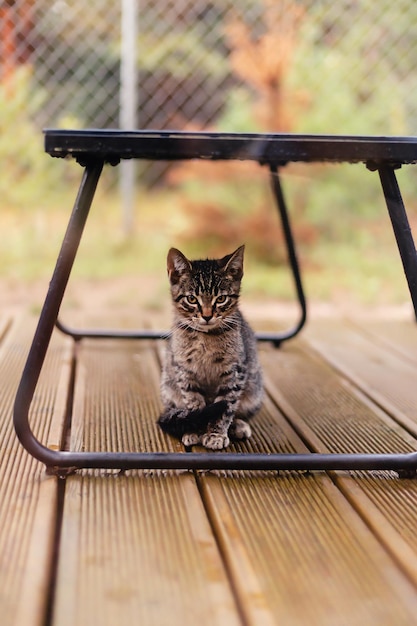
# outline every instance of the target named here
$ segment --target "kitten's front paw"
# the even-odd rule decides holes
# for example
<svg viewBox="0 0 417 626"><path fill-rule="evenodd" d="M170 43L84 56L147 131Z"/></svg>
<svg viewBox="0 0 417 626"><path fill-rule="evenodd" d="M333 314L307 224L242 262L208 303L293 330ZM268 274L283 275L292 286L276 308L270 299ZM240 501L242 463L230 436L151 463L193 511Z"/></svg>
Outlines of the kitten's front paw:
<svg viewBox="0 0 417 626"><path fill-rule="evenodd" d="M206 433L201 437L201 442L203 446L209 449L217 450L222 449L228 446L230 442L227 434L215 433Z"/></svg>
<svg viewBox="0 0 417 626"><path fill-rule="evenodd" d="M200 436L198 434L194 433L187 433L183 435L181 440L184 446L190 447L199 444L200 440Z"/></svg>

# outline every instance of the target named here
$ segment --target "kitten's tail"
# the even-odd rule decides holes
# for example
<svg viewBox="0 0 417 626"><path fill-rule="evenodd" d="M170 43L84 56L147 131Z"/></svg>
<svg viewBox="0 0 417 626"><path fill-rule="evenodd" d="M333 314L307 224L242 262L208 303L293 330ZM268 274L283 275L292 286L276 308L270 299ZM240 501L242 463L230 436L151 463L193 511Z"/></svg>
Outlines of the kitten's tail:
<svg viewBox="0 0 417 626"><path fill-rule="evenodd" d="M203 433L210 421L217 419L223 414L227 407L227 401L218 401L199 410L192 411L188 411L184 409L174 408L167 409L159 418L157 422L163 431L176 437L181 439L184 434L189 433Z"/></svg>

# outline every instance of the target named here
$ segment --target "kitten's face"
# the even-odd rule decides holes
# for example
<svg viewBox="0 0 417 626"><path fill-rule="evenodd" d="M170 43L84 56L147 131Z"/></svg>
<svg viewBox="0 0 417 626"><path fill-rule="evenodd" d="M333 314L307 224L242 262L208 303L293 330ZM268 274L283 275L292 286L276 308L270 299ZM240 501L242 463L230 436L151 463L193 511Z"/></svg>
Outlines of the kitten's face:
<svg viewBox="0 0 417 626"><path fill-rule="evenodd" d="M168 252L167 267L171 288L172 299L181 321L181 325L200 331L207 332L218 328L230 326L231 322L227 320L236 309L238 301L241 281L243 274L243 261L244 245L232 254L216 260L189 261L180 251L173 248Z"/></svg>

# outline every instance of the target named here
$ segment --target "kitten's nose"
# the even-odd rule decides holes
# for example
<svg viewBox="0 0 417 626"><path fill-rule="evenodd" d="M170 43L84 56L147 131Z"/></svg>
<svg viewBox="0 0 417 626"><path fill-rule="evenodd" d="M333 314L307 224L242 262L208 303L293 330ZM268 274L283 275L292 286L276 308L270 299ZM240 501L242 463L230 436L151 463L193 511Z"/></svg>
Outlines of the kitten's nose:
<svg viewBox="0 0 417 626"><path fill-rule="evenodd" d="M207 322L205 323L209 323L210 319L211 321L212 315L202 315L203 319Z"/></svg>

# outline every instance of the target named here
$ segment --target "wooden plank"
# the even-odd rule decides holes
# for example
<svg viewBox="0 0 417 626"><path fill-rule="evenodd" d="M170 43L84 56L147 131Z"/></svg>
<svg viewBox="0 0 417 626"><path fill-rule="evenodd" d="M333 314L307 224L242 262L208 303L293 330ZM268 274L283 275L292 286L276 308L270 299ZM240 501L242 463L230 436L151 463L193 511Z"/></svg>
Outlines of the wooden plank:
<svg viewBox="0 0 417 626"><path fill-rule="evenodd" d="M321 626L337 624L408 624L416 610L417 593L347 500L326 475L318 474L308 476L283 471L279 477L269 474L228 472L200 476L201 489L228 567L232 576L247 624L317 624ZM305 452L306 448L273 403L267 397L262 412L254 419L252 440L235 446L235 450L271 452ZM284 351L265 351L263 360L268 373L280 369L275 362L276 355L282 355L281 365L285 368ZM302 383L298 387L302 398ZM292 379L292 387L298 386Z"/></svg>
<svg viewBox="0 0 417 626"><path fill-rule="evenodd" d="M409 320L383 320L363 321L353 324L356 330L365 334L373 341L384 346L392 352L399 353L403 358L411 361L417 364L417 328L416 321L412 320L411 315Z"/></svg>
<svg viewBox="0 0 417 626"><path fill-rule="evenodd" d="M157 426L156 421L161 409L159 397L159 366L150 342L140 341L91 340L83 342L78 354L77 363L76 391L71 436L71 450L144 451L166 450L180 452L184 450L181 444L165 436Z"/></svg>
<svg viewBox="0 0 417 626"><path fill-rule="evenodd" d="M362 452L367 453L390 452L410 452L417 448L416 440L342 376L334 371L321 357L305 348L301 342L294 342L289 346L265 356L270 388L276 402L310 448L316 452ZM417 541L415 533L415 524L417 493L417 481L399 479L394 472L334 474L334 480L368 525L413 581L417 585ZM357 343L352 341L349 348L348 342L344 343L344 357L350 361L349 351L355 352L355 361L360 361ZM344 327L339 323L339 337L343 336ZM329 338L329 353L333 351L332 342Z"/></svg>
<svg viewBox="0 0 417 626"><path fill-rule="evenodd" d="M241 624L239 612L193 476L189 472L138 471L119 474L115 472L84 471L67 479L53 621L54 626L98 623L122 626L135 623L151 625L177 624ZM78 353L71 444L72 449L165 451L182 449L181 445L162 433L155 422L161 408L158 389L159 367L154 349L144 342L84 342Z"/></svg>
<svg viewBox="0 0 417 626"><path fill-rule="evenodd" d="M1 457L0 492L0 591L1 623L5 626L40 626L44 623L51 580L51 571L54 549L57 506L57 480L53 477L46 477L43 466L28 455L18 442L12 424L12 408L27 350L34 332L34 321L25 317L13 325L0 348L0 435ZM39 382L31 411L31 420L35 434L47 445L56 446L61 432L69 383L71 354L68 342L55 335L52 341Z"/></svg>
<svg viewBox="0 0 417 626"><path fill-rule="evenodd" d="M325 475L307 476L284 473L278 478L269 475L228 473L223 475L201 475L198 480L207 510L239 603L243 624L275 624L278 620L286 624L407 624L412 623L416 608L416 591L338 489ZM213 569L217 573L218 591L223 590L223 601L208 601L217 614L208 618L210 624L235 614L226 578L190 474L134 472L126 476L86 472L69 480L65 505L57 599L54 624L97 622L121 624L137 620L152 624L194 621L207 616L203 579L213 580ZM124 437L123 418L118 418L118 406L124 407L123 414L129 417L129 436L123 445L133 440L140 449L165 449L176 444L155 430L154 419L158 412L157 367L150 366L145 356L128 357L126 366L110 348L97 354L89 364L87 354L78 361L78 373L85 381L84 388L79 380L72 442L78 445L105 445L106 449L120 449ZM235 448L250 451L305 451L304 446L271 402L266 401L263 413L255 420L256 431L253 440ZM139 378L148 391L146 409L131 393ZM214 560L207 575L207 556L199 552L202 543L210 550ZM138 418L148 424L146 437L134 426ZM100 371L105 362L109 363L107 374L97 374L98 384L94 389L95 367ZM198 564L189 568L190 551L198 556ZM271 351L272 371L277 371L275 357L282 351ZM185 573L191 570L198 579L187 582ZM184 477L189 481L189 493L184 497ZM189 514L191 501L196 508L198 524L194 512ZM200 528L196 538L189 529ZM217 597L210 583L210 598ZM114 419L116 423L112 430L107 424ZM225 605L225 587L228 591L227 609ZM177 605L169 599L179 596ZM197 604L203 613L196 616ZM181 593L186 587L189 593L184 597ZM86 420L87 426L76 423Z"/></svg>
<svg viewBox="0 0 417 626"><path fill-rule="evenodd" d="M11 328L13 323L13 319L11 315L2 315L0 318L0 342L5 339L6 336L8 332Z"/></svg>
<svg viewBox="0 0 417 626"><path fill-rule="evenodd" d="M389 347L359 331L349 324L342 325L335 320L315 321L306 331L304 336L313 347L329 362L389 413L410 432L417 435L417 404L416 383L417 369L414 363Z"/></svg>
<svg viewBox="0 0 417 626"><path fill-rule="evenodd" d="M416 604L414 591L382 549L373 536L352 512L340 493L323 477L310 478L283 474L280 478L256 477L214 479L211 475L204 482L204 493L241 601L247 624L317 624L321 626L337 624L409 624Z"/></svg>

